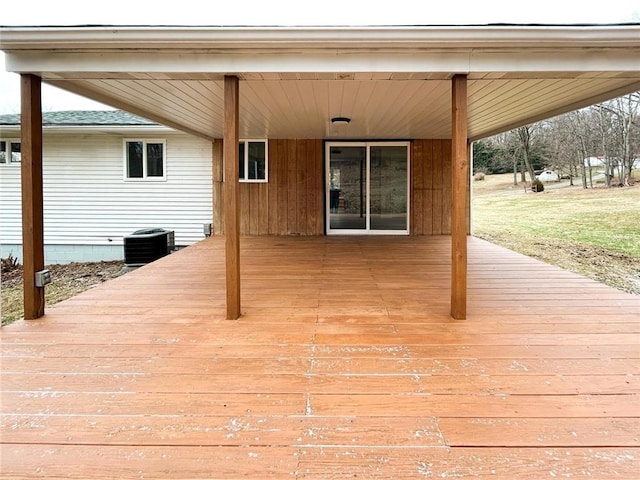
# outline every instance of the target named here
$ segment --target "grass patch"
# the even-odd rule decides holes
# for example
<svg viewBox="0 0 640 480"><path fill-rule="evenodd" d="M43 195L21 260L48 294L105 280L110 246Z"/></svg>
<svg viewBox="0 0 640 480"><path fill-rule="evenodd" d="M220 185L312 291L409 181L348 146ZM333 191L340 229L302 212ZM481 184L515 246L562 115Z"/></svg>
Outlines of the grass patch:
<svg viewBox="0 0 640 480"><path fill-rule="evenodd" d="M486 187L477 191L474 184L473 211L474 235L519 252L585 275L625 291L640 294L640 201L640 185L629 187L583 189L579 186L569 187L562 184L552 184L542 193L525 193L523 188L511 188L512 174L488 176L489 181Z"/></svg>

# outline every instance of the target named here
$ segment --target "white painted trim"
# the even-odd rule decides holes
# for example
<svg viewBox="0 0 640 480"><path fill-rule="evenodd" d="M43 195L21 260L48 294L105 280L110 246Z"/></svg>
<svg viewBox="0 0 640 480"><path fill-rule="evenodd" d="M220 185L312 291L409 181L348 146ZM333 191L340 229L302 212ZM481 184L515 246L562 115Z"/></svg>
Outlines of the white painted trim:
<svg viewBox="0 0 640 480"><path fill-rule="evenodd" d="M11 51L6 53L6 69L11 72L24 73L39 71L45 81L73 80L107 72L110 79L148 80L150 76L141 74L157 74L160 80L172 79L172 74L191 74L193 80L201 80L204 73L208 79L219 81L230 72L241 74L260 73L331 73L336 72L373 73L398 72L465 73L507 72L523 74L523 78L536 78L535 72L605 72L639 72L640 46L615 49L588 49L508 48L492 51L475 48L456 49L371 51L367 50L344 51L337 55L335 51L311 50L300 53L288 51L278 52L255 52L211 53L205 56L194 52L178 53L171 51L157 51L153 56L135 51L92 53L80 51L67 52L43 51ZM184 75L175 75L176 80L185 80Z"/></svg>
<svg viewBox="0 0 640 480"><path fill-rule="evenodd" d="M12 144L21 144L21 139L17 137L0 137L0 142L6 142L6 157L4 162L0 162L0 167L5 168L18 167L21 165L21 161L14 161L13 158Z"/></svg>
<svg viewBox="0 0 640 480"><path fill-rule="evenodd" d="M166 182L168 174L167 169L167 147L165 139L157 138L140 138L130 137L128 138L123 138L123 178L125 182ZM143 177L129 177L127 167L127 142L143 142L143 148L142 153ZM155 144L163 144L163 176L147 176L147 151L146 147L148 143Z"/></svg>
<svg viewBox="0 0 640 480"><path fill-rule="evenodd" d="M241 183L268 183L269 179L269 166L268 139L240 139L239 143L245 142L244 157L244 166L245 178L240 178L239 181ZM265 146L265 179L251 179L245 177L248 173L248 165L249 151L246 145L249 142L258 143L262 142Z"/></svg>
<svg viewBox="0 0 640 480"><path fill-rule="evenodd" d="M443 26L426 26L272 26L218 27L214 26L196 27L139 27L117 26L53 27L1 27L0 48L8 50L29 49L77 49L79 44L88 49L127 48L211 48L213 44L218 49L261 48L272 47L280 50L299 47L315 48L322 47L330 49L353 45L363 48L398 47L480 47L513 46L534 47L542 45L555 47L562 46L592 47L640 45L640 25L477 25Z"/></svg>

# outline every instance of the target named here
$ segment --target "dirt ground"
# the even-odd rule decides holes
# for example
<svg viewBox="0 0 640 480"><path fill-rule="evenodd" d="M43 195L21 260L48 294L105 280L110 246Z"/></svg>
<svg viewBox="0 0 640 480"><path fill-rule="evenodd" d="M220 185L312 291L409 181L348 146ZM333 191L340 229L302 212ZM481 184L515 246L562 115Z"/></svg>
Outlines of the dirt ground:
<svg viewBox="0 0 640 480"><path fill-rule="evenodd" d="M49 305L63 300L95 286L103 282L121 275L127 272L122 261L111 261L109 262L85 263L73 263L62 265L51 265L46 267L52 272L52 284L46 287L46 300ZM22 317L22 265L8 270L3 270L1 276L2 302L2 325Z"/></svg>
<svg viewBox="0 0 640 480"><path fill-rule="evenodd" d="M519 239L508 235L477 234L478 237L545 262L580 274L617 289L640 296L640 263L637 259L623 253L615 252L592 246L583 244L546 238L540 241L532 242L523 242Z"/></svg>

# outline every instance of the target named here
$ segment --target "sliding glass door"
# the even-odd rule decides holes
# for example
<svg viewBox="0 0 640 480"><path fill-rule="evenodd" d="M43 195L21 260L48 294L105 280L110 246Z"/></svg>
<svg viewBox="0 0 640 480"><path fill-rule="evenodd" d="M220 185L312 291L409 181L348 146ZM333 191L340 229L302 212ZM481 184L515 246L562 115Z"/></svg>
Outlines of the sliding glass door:
<svg viewBox="0 0 640 480"><path fill-rule="evenodd" d="M408 234L409 152L409 142L331 142L326 144L327 232L331 234Z"/></svg>

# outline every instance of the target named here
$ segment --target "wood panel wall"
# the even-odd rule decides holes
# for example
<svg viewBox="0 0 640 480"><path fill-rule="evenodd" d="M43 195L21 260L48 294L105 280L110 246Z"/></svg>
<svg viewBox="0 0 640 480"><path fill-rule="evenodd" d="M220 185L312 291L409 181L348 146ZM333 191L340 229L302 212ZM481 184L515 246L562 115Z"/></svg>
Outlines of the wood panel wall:
<svg viewBox="0 0 640 480"><path fill-rule="evenodd" d="M451 140L446 139L426 140L420 140L412 141L411 152L411 235L447 235L451 233Z"/></svg>
<svg viewBox="0 0 640 480"><path fill-rule="evenodd" d="M324 186L323 163L323 145L321 139L270 139L268 144L269 170L269 183L240 183L241 234L248 235L322 235L324 231Z"/></svg>
<svg viewBox="0 0 640 480"><path fill-rule="evenodd" d="M270 139L268 144L269 168L269 183L240 183L241 235L324 235L324 170L323 141L319 139ZM449 235L451 231L451 139L420 139L411 142L411 213L410 226L412 235ZM214 219L223 213L214 208ZM222 185L214 181L214 199L216 189ZM214 228L215 235L222 233Z"/></svg>

